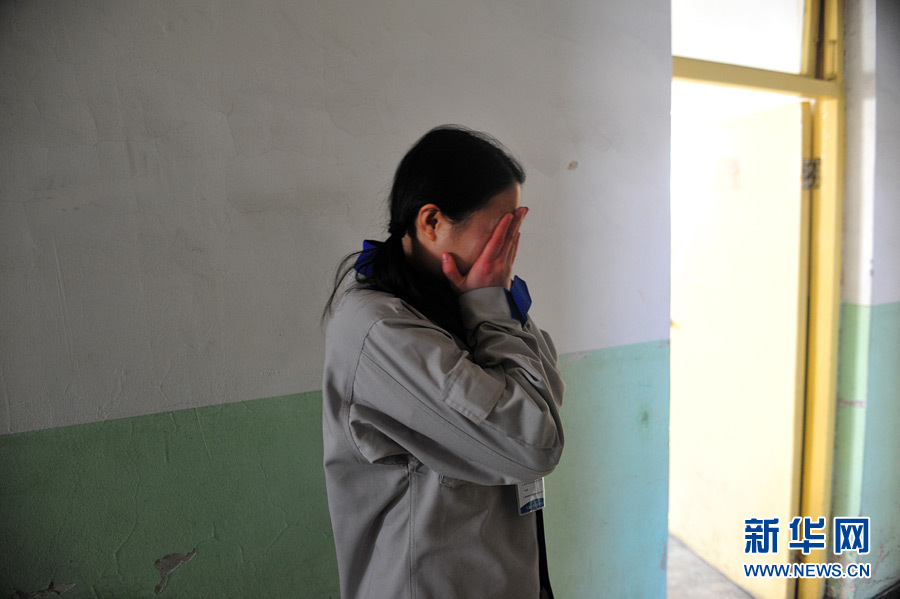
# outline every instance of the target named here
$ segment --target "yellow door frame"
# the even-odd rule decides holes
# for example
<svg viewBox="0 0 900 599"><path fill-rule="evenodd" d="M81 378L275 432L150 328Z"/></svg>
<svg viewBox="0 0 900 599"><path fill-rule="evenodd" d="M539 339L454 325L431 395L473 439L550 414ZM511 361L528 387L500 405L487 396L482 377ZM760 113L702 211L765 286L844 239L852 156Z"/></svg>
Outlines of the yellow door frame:
<svg viewBox="0 0 900 599"><path fill-rule="evenodd" d="M800 283L801 287L808 285L808 323L805 340L801 331L801 344L806 350L806 375L798 383L798 393L803 394L805 386L799 516L831 517L833 454L835 423L841 263L844 162L845 158L843 56L844 0L807 0L804 17L804 38L800 74L791 74L681 57L673 57L673 79L784 93L814 100L811 147L817 174L811 192L808 265L809 279ZM797 589L798 599L821 599L825 592L825 579L800 579ZM815 550L800 558L805 562L828 562L827 550Z"/></svg>
<svg viewBox="0 0 900 599"><path fill-rule="evenodd" d="M811 219L809 325L807 367L807 386L803 470L801 486L801 515L830 517L832 505L833 459L835 424L842 241L843 192L845 151L845 104L843 74L843 0L824 0L822 8L823 38L818 47L818 76L837 83L840 92L834 96L817 98L813 127L813 148L821 163L818 189L813 190ZM798 586L798 599L821 599L825 593L825 579L800 579ZM808 562L828 562L826 550L816 550L803 558Z"/></svg>

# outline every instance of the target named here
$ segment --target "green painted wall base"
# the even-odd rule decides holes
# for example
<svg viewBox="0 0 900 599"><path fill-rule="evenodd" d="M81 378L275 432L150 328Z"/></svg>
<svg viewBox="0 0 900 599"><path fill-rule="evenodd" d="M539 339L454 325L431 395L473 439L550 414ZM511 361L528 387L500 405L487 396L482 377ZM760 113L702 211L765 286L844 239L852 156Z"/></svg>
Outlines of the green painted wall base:
<svg viewBox="0 0 900 599"><path fill-rule="evenodd" d="M338 598L338 578L322 470L321 393L315 392L0 437L0 597L24 596L73 583L63 599L168 597L203 598L291 597ZM557 596L566 599L605 597L664 597L667 495L668 343L663 341L564 356L564 374L568 387L563 410L567 445L560 468L548 478L547 536L551 571ZM172 554L189 555L197 554L171 571L159 596L155 592L163 577L154 562Z"/></svg>
<svg viewBox="0 0 900 599"><path fill-rule="evenodd" d="M160 597L204 598L244 597L338 597L337 572L322 470L321 393L303 394L0 437L0 510L0 597L48 589L50 584L76 584L64 598L152 598L162 577L154 562L169 554L197 554L171 572Z"/></svg>
<svg viewBox="0 0 900 599"><path fill-rule="evenodd" d="M842 305L839 370L839 391L836 421L833 516L870 517L870 554L841 556L839 560L871 564L872 576L868 579L828 579L828 596L837 599L871 599L900 580L900 433L900 302L873 306Z"/></svg>
<svg viewBox="0 0 900 599"><path fill-rule="evenodd" d="M866 402L866 432L863 464L861 515L871 517L872 539L872 552L868 560L872 565L872 578L859 583L856 599L868 599L900 581L900 302L873 306L869 358L868 395Z"/></svg>
<svg viewBox="0 0 900 599"><path fill-rule="evenodd" d="M555 595L561 599L630 598L665 598L668 496L669 342L639 344L564 357L563 374L567 384L563 414L566 447L560 466L547 480L547 536L549 568Z"/></svg>

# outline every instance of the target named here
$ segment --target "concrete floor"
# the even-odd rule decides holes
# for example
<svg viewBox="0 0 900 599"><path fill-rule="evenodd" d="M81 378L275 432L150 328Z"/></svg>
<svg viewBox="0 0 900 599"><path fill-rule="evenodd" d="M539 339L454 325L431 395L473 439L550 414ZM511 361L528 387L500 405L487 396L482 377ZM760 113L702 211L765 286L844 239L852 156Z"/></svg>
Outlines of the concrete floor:
<svg viewBox="0 0 900 599"><path fill-rule="evenodd" d="M667 599L753 599L753 597L744 591L695 554L678 539L670 535L668 539L667 560Z"/></svg>

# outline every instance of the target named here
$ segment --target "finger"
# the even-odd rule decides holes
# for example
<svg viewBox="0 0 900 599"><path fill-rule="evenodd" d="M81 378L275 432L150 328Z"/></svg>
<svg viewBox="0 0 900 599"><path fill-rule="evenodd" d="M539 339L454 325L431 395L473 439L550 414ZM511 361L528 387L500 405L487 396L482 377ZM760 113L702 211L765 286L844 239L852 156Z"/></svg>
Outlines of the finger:
<svg viewBox="0 0 900 599"><path fill-rule="evenodd" d="M512 273L518 247L520 237L521 233L516 233L516 234L512 241L509 245L509 249L506 255L506 258L503 265L505 277L504 286L508 289L510 289L512 278Z"/></svg>
<svg viewBox="0 0 900 599"><path fill-rule="evenodd" d="M479 259L484 259L492 262L502 255L504 247L507 243L507 235L511 224L513 220L513 214L506 214L500 220L494 230L491 237L480 254Z"/></svg>
<svg viewBox="0 0 900 599"><path fill-rule="evenodd" d="M508 240L506 255L508 260L511 254L512 247L517 238L523 220L528 211L528 209L524 207L520 207L514 211L514 217L507 234Z"/></svg>
<svg viewBox="0 0 900 599"><path fill-rule="evenodd" d="M527 207L518 207L513 213L513 220L507 233L508 241L511 244L515 239L524 218L528 211Z"/></svg>
<svg viewBox="0 0 900 599"><path fill-rule="evenodd" d="M503 238L501 247L496 257L499 260L508 260L513 242L526 212L527 208L521 207L503 216L506 218L511 217L510 223Z"/></svg>
<svg viewBox="0 0 900 599"><path fill-rule="evenodd" d="M442 270L449 282L458 289L463 281L463 278L459 271L454 259L451 254L444 252L442 255Z"/></svg>
<svg viewBox="0 0 900 599"><path fill-rule="evenodd" d="M529 212L529 208L525 207L519 207L516 211L518 214L518 219L516 223L515 223L517 231L520 226L521 227L522 223Z"/></svg>
<svg viewBox="0 0 900 599"><path fill-rule="evenodd" d="M516 236L512 245L510 256L508 262L511 269L516 258L518 246L521 235L522 234L517 232Z"/></svg>

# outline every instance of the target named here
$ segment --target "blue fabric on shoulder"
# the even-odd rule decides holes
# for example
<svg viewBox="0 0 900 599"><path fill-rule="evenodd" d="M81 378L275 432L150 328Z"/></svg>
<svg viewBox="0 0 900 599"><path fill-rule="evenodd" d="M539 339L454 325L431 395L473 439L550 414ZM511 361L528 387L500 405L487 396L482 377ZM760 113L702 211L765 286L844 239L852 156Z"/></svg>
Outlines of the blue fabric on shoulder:
<svg viewBox="0 0 900 599"><path fill-rule="evenodd" d="M516 275L511 282L510 289L506 291L507 298L512 316L520 321L523 325L527 322L528 312L532 304L532 300L525 282Z"/></svg>
<svg viewBox="0 0 900 599"><path fill-rule="evenodd" d="M354 269L363 276L368 278L372 276L373 272L373 261L376 250L384 242L372 240L364 240L363 245L363 249L354 264Z"/></svg>

